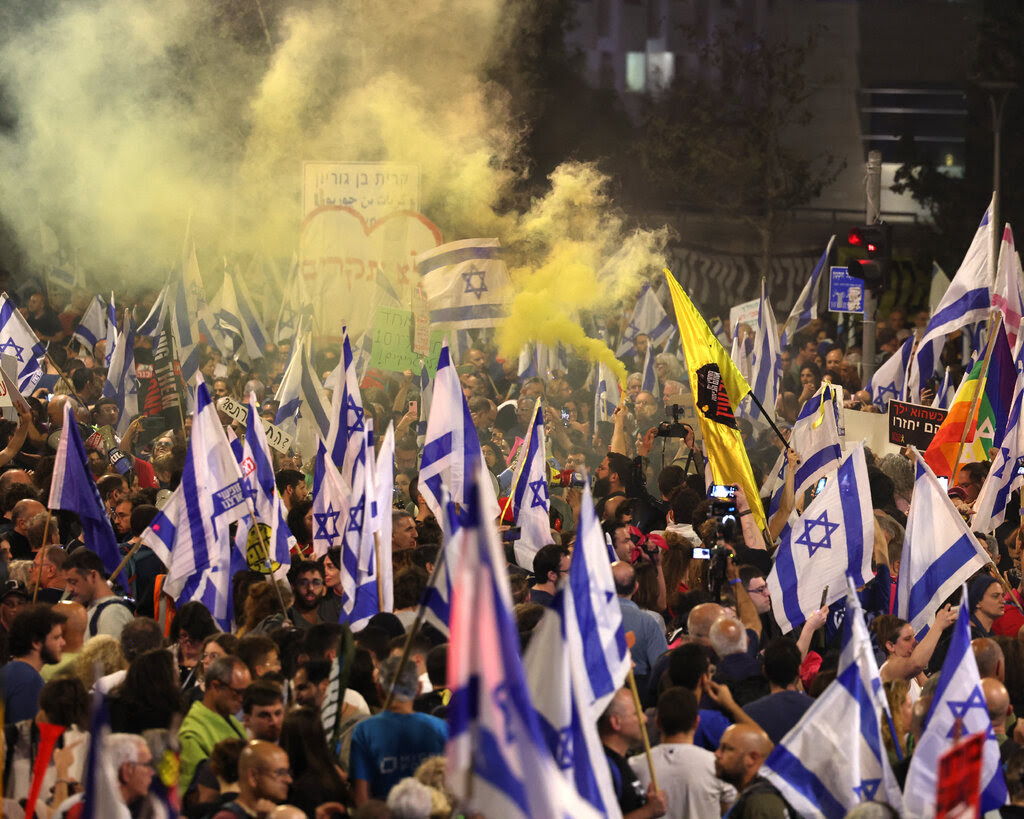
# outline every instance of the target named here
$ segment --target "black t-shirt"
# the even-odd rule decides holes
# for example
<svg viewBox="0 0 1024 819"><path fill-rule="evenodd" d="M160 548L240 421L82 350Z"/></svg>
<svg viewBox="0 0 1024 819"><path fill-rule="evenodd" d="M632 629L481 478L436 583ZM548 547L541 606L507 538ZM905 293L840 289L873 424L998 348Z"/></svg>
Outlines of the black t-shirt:
<svg viewBox="0 0 1024 819"><path fill-rule="evenodd" d="M625 758L606 746L603 747L610 766L614 788L622 813L626 814L642 807L646 804L646 791Z"/></svg>

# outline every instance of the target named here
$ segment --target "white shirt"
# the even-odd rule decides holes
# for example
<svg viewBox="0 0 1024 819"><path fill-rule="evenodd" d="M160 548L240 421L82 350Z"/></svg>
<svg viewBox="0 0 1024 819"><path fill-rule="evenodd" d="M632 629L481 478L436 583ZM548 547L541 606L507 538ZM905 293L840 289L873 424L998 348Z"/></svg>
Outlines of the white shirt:
<svg viewBox="0 0 1024 819"><path fill-rule="evenodd" d="M736 789L715 776L714 753L690 744L671 743L658 745L651 749L651 755L659 786L666 793L668 810L666 816L676 819L687 817L719 817L739 798ZM645 789L649 786L651 779L646 756L642 754L630 758L628 762Z"/></svg>

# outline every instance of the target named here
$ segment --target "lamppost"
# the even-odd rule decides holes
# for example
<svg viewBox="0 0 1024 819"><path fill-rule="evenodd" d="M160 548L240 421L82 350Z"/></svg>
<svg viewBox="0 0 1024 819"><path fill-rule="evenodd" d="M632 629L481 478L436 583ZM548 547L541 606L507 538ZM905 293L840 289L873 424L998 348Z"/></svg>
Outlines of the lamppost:
<svg viewBox="0 0 1024 819"><path fill-rule="evenodd" d="M991 222L992 244L990 250L990 267L991 282L995 280L998 256L1002 234L1000 210L1001 133L1005 106L1008 98L1019 86L1016 82L1000 80L980 80L975 84L986 92L992 117L993 143L993 202Z"/></svg>

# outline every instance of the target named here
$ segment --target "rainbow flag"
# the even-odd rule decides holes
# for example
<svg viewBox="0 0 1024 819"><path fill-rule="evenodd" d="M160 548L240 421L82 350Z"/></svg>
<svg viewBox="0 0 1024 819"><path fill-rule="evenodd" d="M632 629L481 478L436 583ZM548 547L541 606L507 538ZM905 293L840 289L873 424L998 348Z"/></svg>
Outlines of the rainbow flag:
<svg viewBox="0 0 1024 819"><path fill-rule="evenodd" d="M960 457L960 464L988 460L988 450L1001 445L1005 432L1017 376L1012 354L1004 327L1000 321L988 355L978 360L956 394L947 416L924 454L924 459L937 475L955 480L954 469L961 440L965 441Z"/></svg>

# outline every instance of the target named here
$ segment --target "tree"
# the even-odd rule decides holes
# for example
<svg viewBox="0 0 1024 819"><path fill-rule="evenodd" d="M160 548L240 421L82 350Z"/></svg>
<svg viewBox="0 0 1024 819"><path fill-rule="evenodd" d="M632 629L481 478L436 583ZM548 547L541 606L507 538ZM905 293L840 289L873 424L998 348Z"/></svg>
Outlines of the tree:
<svg viewBox="0 0 1024 819"><path fill-rule="evenodd" d="M702 39L691 32L690 39L698 71L679 71L666 91L647 100L643 114L639 154L644 175L653 192L666 204L708 213L741 218L759 233L763 267L767 270L776 234L786 213L816 198L837 176L844 165L827 151L811 152L798 143L799 130L812 120L809 102L815 90L808 85L805 66L815 42L813 35L800 42L770 42L738 22L718 27Z"/></svg>

